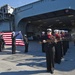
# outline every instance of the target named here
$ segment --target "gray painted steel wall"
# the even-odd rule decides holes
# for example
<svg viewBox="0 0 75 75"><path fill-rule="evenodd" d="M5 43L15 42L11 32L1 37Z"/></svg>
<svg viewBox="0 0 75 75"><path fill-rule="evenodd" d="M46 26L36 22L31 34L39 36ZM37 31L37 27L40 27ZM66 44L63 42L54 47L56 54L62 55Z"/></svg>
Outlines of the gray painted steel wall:
<svg viewBox="0 0 75 75"><path fill-rule="evenodd" d="M9 22L0 22L0 31L10 31L10 29Z"/></svg>

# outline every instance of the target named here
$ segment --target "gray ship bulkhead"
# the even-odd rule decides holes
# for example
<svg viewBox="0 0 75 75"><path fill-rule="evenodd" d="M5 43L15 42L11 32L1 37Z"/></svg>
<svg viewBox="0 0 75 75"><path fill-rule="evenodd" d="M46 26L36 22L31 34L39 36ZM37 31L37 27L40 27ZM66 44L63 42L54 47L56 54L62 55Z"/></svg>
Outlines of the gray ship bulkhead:
<svg viewBox="0 0 75 75"><path fill-rule="evenodd" d="M16 8L15 11L15 20L16 30L21 30L23 34L26 33L31 34L29 35L34 35L32 34L36 33L35 35L41 34L39 33L44 30L45 30L49 27L53 29L57 28L60 29L67 29L71 30L75 25L75 0L41 0L36 2L20 7Z"/></svg>

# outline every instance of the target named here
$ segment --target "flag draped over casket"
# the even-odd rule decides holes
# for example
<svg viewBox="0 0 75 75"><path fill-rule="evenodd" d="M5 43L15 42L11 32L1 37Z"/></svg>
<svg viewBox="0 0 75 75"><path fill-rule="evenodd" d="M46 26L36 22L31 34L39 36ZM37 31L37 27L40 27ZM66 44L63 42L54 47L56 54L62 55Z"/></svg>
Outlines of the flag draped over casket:
<svg viewBox="0 0 75 75"><path fill-rule="evenodd" d="M3 39L4 39L6 45L12 45L12 32L2 32L1 34L3 35ZM24 43L22 33L20 33L16 38L15 40L17 41L15 42L17 46L24 46ZM16 34L14 35L18 34L19 31L18 31L14 33Z"/></svg>

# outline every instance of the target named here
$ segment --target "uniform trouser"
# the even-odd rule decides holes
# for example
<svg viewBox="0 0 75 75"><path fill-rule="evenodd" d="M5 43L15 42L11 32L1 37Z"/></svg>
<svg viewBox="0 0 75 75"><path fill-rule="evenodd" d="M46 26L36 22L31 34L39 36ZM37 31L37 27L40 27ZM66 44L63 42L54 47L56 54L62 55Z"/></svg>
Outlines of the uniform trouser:
<svg viewBox="0 0 75 75"><path fill-rule="evenodd" d="M28 44L25 44L25 52L28 52Z"/></svg>
<svg viewBox="0 0 75 75"><path fill-rule="evenodd" d="M59 43L58 41L55 45L55 62L59 64L61 62L62 52L62 48L60 40Z"/></svg>
<svg viewBox="0 0 75 75"><path fill-rule="evenodd" d="M63 42L63 55L65 55L67 51L67 44L65 40Z"/></svg>
<svg viewBox="0 0 75 75"><path fill-rule="evenodd" d="M53 72L54 68L54 60L55 50L54 50L52 45L50 43L49 47L47 44L46 55L46 57L47 69L48 72Z"/></svg>
<svg viewBox="0 0 75 75"><path fill-rule="evenodd" d="M0 43L0 53L2 50L2 45Z"/></svg>
<svg viewBox="0 0 75 75"><path fill-rule="evenodd" d="M16 52L16 45L14 44L12 44L12 54L15 54Z"/></svg>
<svg viewBox="0 0 75 75"><path fill-rule="evenodd" d="M69 41L67 41L67 47L69 50Z"/></svg>
<svg viewBox="0 0 75 75"><path fill-rule="evenodd" d="M42 52L45 52L45 43L42 43Z"/></svg>
<svg viewBox="0 0 75 75"><path fill-rule="evenodd" d="M69 42L70 41L66 40L66 49L65 54L69 48Z"/></svg>
<svg viewBox="0 0 75 75"><path fill-rule="evenodd" d="M61 59L63 56L63 50L62 41L59 42L61 42L60 46L61 50Z"/></svg>
<svg viewBox="0 0 75 75"><path fill-rule="evenodd" d="M6 43L2 42L2 49L4 49L4 44Z"/></svg>

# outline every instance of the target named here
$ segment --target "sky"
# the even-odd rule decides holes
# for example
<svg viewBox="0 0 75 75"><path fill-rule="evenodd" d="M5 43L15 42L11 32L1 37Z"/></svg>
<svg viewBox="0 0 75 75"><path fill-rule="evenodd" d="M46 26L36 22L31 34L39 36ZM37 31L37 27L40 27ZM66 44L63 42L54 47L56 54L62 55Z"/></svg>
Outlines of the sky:
<svg viewBox="0 0 75 75"><path fill-rule="evenodd" d="M9 4L11 6L15 8L28 4L39 0L0 0L0 7L6 5L4 4Z"/></svg>

